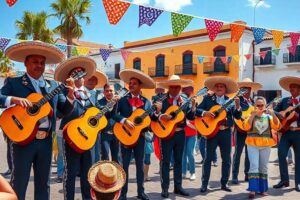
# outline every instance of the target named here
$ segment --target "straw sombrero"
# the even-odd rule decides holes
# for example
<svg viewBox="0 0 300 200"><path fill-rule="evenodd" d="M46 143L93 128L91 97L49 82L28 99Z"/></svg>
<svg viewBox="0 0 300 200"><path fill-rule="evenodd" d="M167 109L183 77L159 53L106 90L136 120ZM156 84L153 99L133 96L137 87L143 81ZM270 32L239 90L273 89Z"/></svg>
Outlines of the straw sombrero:
<svg viewBox="0 0 300 200"><path fill-rule="evenodd" d="M219 83L225 84L226 88L226 93L233 93L238 91L238 86L237 82L232 79L232 78L225 76L213 76L215 77L210 77L205 80L204 85L210 90L214 90L215 85Z"/></svg>
<svg viewBox="0 0 300 200"><path fill-rule="evenodd" d="M241 82L237 82L239 88L247 87L251 88L252 91L258 91L261 87L262 89L262 85L260 83L254 82L249 78L247 78L243 79Z"/></svg>
<svg viewBox="0 0 300 200"><path fill-rule="evenodd" d="M144 73L139 70L133 69L125 69L121 71L120 71L119 75L121 80L122 80L126 83L129 84L130 80L133 78L139 79L142 82L141 87L145 89L151 89L155 88L155 83L151 77Z"/></svg>
<svg viewBox="0 0 300 200"><path fill-rule="evenodd" d="M103 72L99 70L96 70L94 74L90 77L89 78L93 77L94 75L97 79L97 85L94 87L97 88L103 87L107 82L108 84L108 79L107 75Z"/></svg>
<svg viewBox="0 0 300 200"><path fill-rule="evenodd" d="M95 74L96 68L96 63L91 57L85 56L75 56L77 57L72 57L66 60L59 64L55 71L54 78L56 80L62 82L66 82L64 81L68 78L69 72L78 67L83 68L87 73L85 77L88 78Z"/></svg>
<svg viewBox="0 0 300 200"><path fill-rule="evenodd" d="M192 86L194 82L191 80L183 79L179 79L181 78L177 75L172 75L169 80L165 80L158 82L159 86L163 88L168 89L170 85L171 86L179 86L183 87Z"/></svg>
<svg viewBox="0 0 300 200"><path fill-rule="evenodd" d="M287 76L285 77L280 78L279 83L282 88L288 91L290 91L290 88L289 88L291 84L296 84L300 86L300 79L299 77Z"/></svg>
<svg viewBox="0 0 300 200"><path fill-rule="evenodd" d="M111 161L99 161L91 167L88 173L88 180L90 185L96 192L105 193L110 193L118 191L123 187L126 181L126 176L125 172L121 166L115 162Z"/></svg>
<svg viewBox="0 0 300 200"><path fill-rule="evenodd" d="M7 48L5 52L6 56L12 60L19 62L24 62L26 57L32 55L40 55L45 57L46 59L46 64L56 64L64 60L64 54L56 47L52 45L43 42L37 41L25 41L27 42L23 42L15 44Z"/></svg>

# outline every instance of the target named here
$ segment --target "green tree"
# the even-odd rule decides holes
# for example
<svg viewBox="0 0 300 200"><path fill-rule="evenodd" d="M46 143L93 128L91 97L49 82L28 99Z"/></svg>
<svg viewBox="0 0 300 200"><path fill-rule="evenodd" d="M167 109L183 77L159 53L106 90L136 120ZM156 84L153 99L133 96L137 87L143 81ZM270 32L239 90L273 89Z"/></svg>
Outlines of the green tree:
<svg viewBox="0 0 300 200"><path fill-rule="evenodd" d="M0 71L1 73L10 72L8 71L12 70L13 66L13 64L9 58L3 53L4 52L0 50Z"/></svg>
<svg viewBox="0 0 300 200"><path fill-rule="evenodd" d="M15 24L16 24L16 26L19 30L16 36L18 39L29 40L27 39L39 40L48 43L52 43L54 42L53 38L54 34L52 30L47 27L47 20L48 16L46 12L43 11L35 14L29 11L25 11L22 20L17 20Z"/></svg>
<svg viewBox="0 0 300 200"><path fill-rule="evenodd" d="M91 1L89 0L56 0L56 2L52 3L51 6L55 13L51 15L53 16L57 16L60 21L60 25L55 28L53 32L60 34L61 37L67 41L68 49L68 57L72 56L71 55L71 51L72 39L75 38L80 38L83 34L83 32L82 27L80 23L81 21L87 23L85 24L89 24L91 20L90 19L89 14L91 6Z"/></svg>

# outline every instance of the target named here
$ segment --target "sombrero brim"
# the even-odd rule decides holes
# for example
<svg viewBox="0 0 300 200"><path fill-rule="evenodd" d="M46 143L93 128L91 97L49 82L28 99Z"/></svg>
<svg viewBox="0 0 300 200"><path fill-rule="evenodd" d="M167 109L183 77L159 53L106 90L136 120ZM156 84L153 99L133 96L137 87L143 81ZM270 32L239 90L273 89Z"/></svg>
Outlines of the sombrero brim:
<svg viewBox="0 0 300 200"><path fill-rule="evenodd" d="M7 48L5 52L6 56L12 60L19 62L24 62L26 57L32 55L40 55L45 57L46 59L46 64L55 64L59 63L64 60L64 54L56 47L52 45L46 43L35 41L29 41L27 42L23 42L15 44Z"/></svg>
<svg viewBox="0 0 300 200"><path fill-rule="evenodd" d="M151 77L144 73L138 70L132 69L125 69L121 71L120 72L119 74L121 81L122 79L125 83L129 84L130 80L133 78L139 79L142 82L141 87L145 89L151 89L155 88L155 83L153 79Z"/></svg>
<svg viewBox="0 0 300 200"><path fill-rule="evenodd" d="M184 87L191 86L193 85L193 81L191 80L182 79L178 80L166 80L158 82L159 86L163 88L168 89L170 85L171 86L179 86Z"/></svg>
<svg viewBox="0 0 300 200"><path fill-rule="evenodd" d="M126 181L126 175L124 171L121 166L116 164L115 162L109 161L99 161L99 162L93 165L90 169L88 175L88 180L90 184L90 185L95 191L103 193L110 193L118 191L123 187ZM101 163L109 163L114 165L117 169L117 182L114 186L110 188L106 188L99 185L95 182L95 179L97 175L99 168L99 164Z"/></svg>
<svg viewBox="0 0 300 200"><path fill-rule="evenodd" d="M210 77L205 80L204 85L210 90L214 91L214 88L216 84L221 83L226 85L226 93L234 93L238 91L238 86L237 82L232 79L233 78L222 76L217 76L213 77Z"/></svg>
<svg viewBox="0 0 300 200"><path fill-rule="evenodd" d="M84 69L87 74L86 74L85 78L89 78L90 77L95 73L96 69L96 62L91 58L87 56L75 56L77 57L73 57L66 60L60 64L58 66L55 71L54 78L56 80L61 82L65 82L65 81L68 77L69 72L78 67L80 67Z"/></svg>
<svg viewBox="0 0 300 200"><path fill-rule="evenodd" d="M95 74L92 76L95 76L97 78L97 82L98 82L96 86L96 88L98 88L102 87L106 84L108 83L108 78L104 72L100 71L98 71L96 70Z"/></svg>
<svg viewBox="0 0 300 200"><path fill-rule="evenodd" d="M244 87L248 87L251 88L252 91L257 91L262 88L262 85L260 83L250 82L238 82L238 87L240 88Z"/></svg>
<svg viewBox="0 0 300 200"><path fill-rule="evenodd" d="M288 91L290 91L290 86L291 84L295 84L300 85L300 78L296 77L288 76L284 77L282 77L279 81L280 86L285 90Z"/></svg>

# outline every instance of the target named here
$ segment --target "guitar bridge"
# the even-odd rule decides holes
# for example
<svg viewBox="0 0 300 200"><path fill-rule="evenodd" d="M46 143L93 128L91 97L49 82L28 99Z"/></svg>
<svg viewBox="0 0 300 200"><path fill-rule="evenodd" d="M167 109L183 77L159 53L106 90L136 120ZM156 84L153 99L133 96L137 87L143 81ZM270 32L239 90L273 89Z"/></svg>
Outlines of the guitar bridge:
<svg viewBox="0 0 300 200"><path fill-rule="evenodd" d="M17 118L13 115L12 114L12 118L14 122L20 130L24 130L22 129L24 128Z"/></svg>
<svg viewBox="0 0 300 200"><path fill-rule="evenodd" d="M202 123L204 124L206 128L209 128L208 124L206 123L204 119L201 119Z"/></svg>
<svg viewBox="0 0 300 200"><path fill-rule="evenodd" d="M158 120L159 125L161 126L163 130L166 130L165 126L161 123L162 122Z"/></svg>
<svg viewBox="0 0 300 200"><path fill-rule="evenodd" d="M88 139L88 138L86 134L84 132L80 127L77 127L77 129L81 136L85 138L87 141Z"/></svg>
<svg viewBox="0 0 300 200"><path fill-rule="evenodd" d="M125 131L127 135L132 136L132 135L127 129L124 125L122 127L124 131Z"/></svg>

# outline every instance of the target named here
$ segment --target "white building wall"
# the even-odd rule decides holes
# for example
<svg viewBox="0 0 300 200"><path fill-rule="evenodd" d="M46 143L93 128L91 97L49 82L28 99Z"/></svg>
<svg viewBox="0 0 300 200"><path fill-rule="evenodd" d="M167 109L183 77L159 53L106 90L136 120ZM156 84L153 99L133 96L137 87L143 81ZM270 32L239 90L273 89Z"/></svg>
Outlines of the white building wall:
<svg viewBox="0 0 300 200"><path fill-rule="evenodd" d="M252 46L253 40L253 34L251 31L245 30L239 42L239 53L240 57L239 64L239 81L241 81L245 78L249 78L253 79L253 60L252 56L248 61L244 55L247 54L253 54L253 44Z"/></svg>

